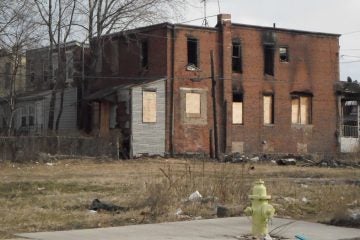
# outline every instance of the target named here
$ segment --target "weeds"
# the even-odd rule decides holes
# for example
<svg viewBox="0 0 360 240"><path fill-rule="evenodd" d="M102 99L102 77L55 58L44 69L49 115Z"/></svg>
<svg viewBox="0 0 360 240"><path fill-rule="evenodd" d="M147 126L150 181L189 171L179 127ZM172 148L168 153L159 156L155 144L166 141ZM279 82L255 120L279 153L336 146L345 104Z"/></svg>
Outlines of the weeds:
<svg viewBox="0 0 360 240"><path fill-rule="evenodd" d="M167 160L148 159L128 162L105 162L101 164L91 161L57 161L53 167L42 164L19 165L7 164L0 164L0 210L2 214L0 221L0 238L10 238L14 233L23 232L46 231L102 227L192 219L196 217L211 218L215 216L217 205L223 205L234 210L230 216L240 215L244 207L249 204L248 197L253 181L261 177L265 182L269 194L273 196L272 202L276 208L278 216L288 216L298 219L317 220L331 218L334 213L348 208L349 204L360 198L360 187L355 180L359 179L359 172L352 169L330 169L318 168L282 167L266 165L228 164L190 160ZM117 214L101 212L95 214L88 212L89 203L95 198L130 208L128 212ZM189 194L197 190L205 197L201 202L188 201ZM183 213L181 217L175 214L179 208ZM302 201L304 196L308 202ZM357 202L354 207L359 207Z"/></svg>

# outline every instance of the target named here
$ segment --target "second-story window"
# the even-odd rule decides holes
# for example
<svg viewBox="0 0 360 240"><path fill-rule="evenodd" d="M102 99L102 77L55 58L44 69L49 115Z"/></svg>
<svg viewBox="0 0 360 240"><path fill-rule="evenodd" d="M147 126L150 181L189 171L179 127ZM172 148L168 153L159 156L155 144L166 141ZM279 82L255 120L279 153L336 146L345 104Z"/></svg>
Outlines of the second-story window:
<svg viewBox="0 0 360 240"><path fill-rule="evenodd" d="M279 51L280 62L289 62L289 57L288 48L286 47L281 47L280 46Z"/></svg>
<svg viewBox="0 0 360 240"><path fill-rule="evenodd" d="M198 55L198 39L194 38L187 38L187 46L188 64L189 66L192 65L196 67L198 67L199 66L198 61L199 56Z"/></svg>
<svg viewBox="0 0 360 240"><path fill-rule="evenodd" d="M242 73L242 59L241 46L240 42L233 42L232 45L232 70L233 72Z"/></svg>
<svg viewBox="0 0 360 240"><path fill-rule="evenodd" d="M274 76L274 45L264 45L264 73L269 75Z"/></svg>
<svg viewBox="0 0 360 240"><path fill-rule="evenodd" d="M143 40L141 43L141 68L146 69L148 69L148 42L147 40Z"/></svg>

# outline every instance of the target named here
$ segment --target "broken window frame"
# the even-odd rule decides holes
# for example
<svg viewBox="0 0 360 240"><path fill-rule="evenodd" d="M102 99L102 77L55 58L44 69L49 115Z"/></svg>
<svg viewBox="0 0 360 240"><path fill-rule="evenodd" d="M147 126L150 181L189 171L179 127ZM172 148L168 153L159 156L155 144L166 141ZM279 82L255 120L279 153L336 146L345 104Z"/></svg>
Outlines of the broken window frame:
<svg viewBox="0 0 360 240"><path fill-rule="evenodd" d="M309 95L292 95L291 98L291 123L294 125L311 125L312 123L312 99L313 97ZM306 99L307 104L306 102L305 105L303 104ZM296 110L294 107L296 104ZM295 120L294 116L295 117L297 118ZM306 116L302 115L306 114Z"/></svg>
<svg viewBox="0 0 360 240"><path fill-rule="evenodd" d="M274 95L272 94L264 94L263 97L263 121L264 125L274 125L275 123L274 109L275 111ZM267 101L266 100L268 97L270 100L270 102L268 106L266 104ZM268 114L265 113L268 111Z"/></svg>
<svg viewBox="0 0 360 240"><path fill-rule="evenodd" d="M274 76L274 75L275 69L274 71L275 65L275 46L272 44L264 44L263 50L264 58L264 74Z"/></svg>
<svg viewBox="0 0 360 240"><path fill-rule="evenodd" d="M142 94L142 122L151 124L152 123L156 123L157 121L157 94L156 90L152 89L143 89ZM147 97L145 96L147 93L151 94L149 93L155 94L155 103L154 107L151 107L148 102L144 102L147 100ZM148 111L152 111L154 112L147 114L146 112ZM150 115L152 116L148 117L146 117Z"/></svg>
<svg viewBox="0 0 360 240"><path fill-rule="evenodd" d="M141 41L140 46L140 62L141 68L147 70L149 67L149 41L146 39L145 39Z"/></svg>
<svg viewBox="0 0 360 240"><path fill-rule="evenodd" d="M232 111L232 124L237 125L244 125L244 108L243 93L239 92L233 92ZM236 113L237 110L239 110L239 113L237 113L241 116L239 118L235 117L237 116Z"/></svg>
<svg viewBox="0 0 360 240"><path fill-rule="evenodd" d="M197 38L188 36L190 37L187 37L187 66L195 66L193 67L199 68L199 41Z"/></svg>
<svg viewBox="0 0 360 240"><path fill-rule="evenodd" d="M280 62L285 63L289 62L290 61L289 56L289 47L287 46L280 46L279 49L279 58ZM283 53L282 54L282 49L285 49L285 52Z"/></svg>
<svg viewBox="0 0 360 240"><path fill-rule="evenodd" d="M233 40L232 45L232 71L237 73L241 73L243 72L242 65L242 49L241 42L238 40Z"/></svg>

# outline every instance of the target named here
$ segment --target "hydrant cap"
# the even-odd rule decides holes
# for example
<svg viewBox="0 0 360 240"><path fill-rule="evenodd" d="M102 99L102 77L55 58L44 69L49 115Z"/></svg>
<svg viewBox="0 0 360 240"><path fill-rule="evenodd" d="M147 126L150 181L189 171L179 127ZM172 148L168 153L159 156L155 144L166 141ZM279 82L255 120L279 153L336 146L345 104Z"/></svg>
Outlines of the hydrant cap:
<svg viewBox="0 0 360 240"><path fill-rule="evenodd" d="M264 184L264 181L260 180L259 180L255 182L255 186L253 188L252 195L249 196L250 199L267 200L271 199L271 196L267 194L266 188Z"/></svg>

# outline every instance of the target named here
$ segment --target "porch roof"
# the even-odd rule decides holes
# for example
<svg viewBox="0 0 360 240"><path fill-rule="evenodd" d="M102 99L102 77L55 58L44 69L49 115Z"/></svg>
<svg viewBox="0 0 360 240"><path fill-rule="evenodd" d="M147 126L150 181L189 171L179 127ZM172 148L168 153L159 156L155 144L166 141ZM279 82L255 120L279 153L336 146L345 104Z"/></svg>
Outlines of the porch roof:
<svg viewBox="0 0 360 240"><path fill-rule="evenodd" d="M162 78L158 79L148 79L136 80L132 79L132 81L129 79L123 83L115 86L103 89L100 90L90 94L84 98L85 100L92 101L106 100L112 102L116 102L116 95L117 91L122 90L129 90L134 87L143 86L148 85L146 84L153 83L159 81L164 81L167 79L165 78Z"/></svg>

